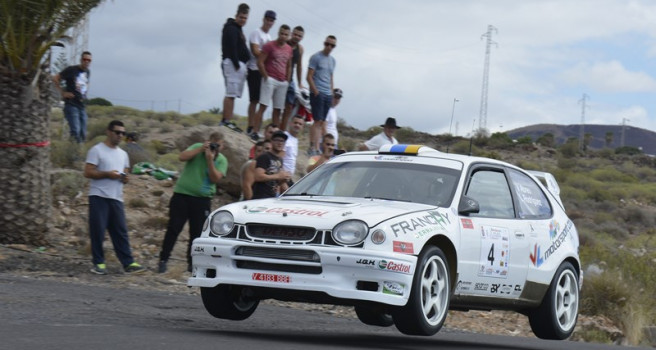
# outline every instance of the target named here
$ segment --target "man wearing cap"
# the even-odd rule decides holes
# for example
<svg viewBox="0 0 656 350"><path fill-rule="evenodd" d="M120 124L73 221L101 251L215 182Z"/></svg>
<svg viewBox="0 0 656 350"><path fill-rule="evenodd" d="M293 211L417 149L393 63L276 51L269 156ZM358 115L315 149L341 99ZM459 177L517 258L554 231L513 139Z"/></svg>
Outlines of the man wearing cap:
<svg viewBox="0 0 656 350"><path fill-rule="evenodd" d="M324 40L324 49L311 56L308 67L307 80L310 90L310 100L314 122L310 131L312 145L308 151L308 155L320 155L319 146L326 117L329 109L332 103L333 81L333 75L336 64L335 58L329 55L336 46L336 36L330 35Z"/></svg>
<svg viewBox="0 0 656 350"><path fill-rule="evenodd" d="M401 128L397 126L395 118L386 118L385 124L381 125L384 130L379 134L373 137L369 140L359 145L359 150L362 151L370 150L377 151L381 147L388 144L398 144L398 142L393 136L396 130Z"/></svg>
<svg viewBox="0 0 656 350"><path fill-rule="evenodd" d="M273 25L276 19L276 13L271 10L266 10L261 27L253 31L249 36L250 59L247 64L247 80L249 92L250 103L248 109L248 126L247 133L250 137L253 128L256 112L256 108L260 98L261 80L261 75L258 68L257 61L261 51L262 46L266 43L272 40L269 31Z"/></svg>
<svg viewBox="0 0 656 350"><path fill-rule="evenodd" d="M333 94L332 105L327 114L325 123L325 127L323 131L323 135L329 134L333 135L335 144L338 145L338 137L337 122L338 118L336 112L336 106L340 103L343 93L341 89L337 88L333 90Z"/></svg>
<svg viewBox="0 0 656 350"><path fill-rule="evenodd" d="M222 70L225 81L225 96L223 102L223 117L220 125L225 126L234 131L239 132L243 131L232 121L234 109L234 102L235 98L241 98L247 73L247 69L246 64L250 58L242 28L247 22L249 11L249 6L244 3L239 5L235 19L229 17L222 30Z"/></svg>
<svg viewBox="0 0 656 350"><path fill-rule="evenodd" d="M269 198L278 196L280 192L284 191L287 185L286 183L291 177L290 173L282 169L283 162L281 157L285 147L285 143L288 137L283 131L277 131L272 136L272 148L270 152L265 152L256 159L256 165L254 177L255 181L253 188L253 199Z"/></svg>

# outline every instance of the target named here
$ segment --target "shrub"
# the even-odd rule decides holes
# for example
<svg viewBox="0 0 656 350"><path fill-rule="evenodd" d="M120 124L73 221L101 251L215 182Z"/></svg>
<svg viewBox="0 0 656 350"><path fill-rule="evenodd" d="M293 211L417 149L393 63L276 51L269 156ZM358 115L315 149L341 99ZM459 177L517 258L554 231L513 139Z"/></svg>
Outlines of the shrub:
<svg viewBox="0 0 656 350"><path fill-rule="evenodd" d="M144 208L148 207L148 206L145 200L141 198L133 198L128 203L131 208Z"/></svg>
<svg viewBox="0 0 656 350"><path fill-rule="evenodd" d="M150 141L150 145L159 155L165 154L168 152L168 148L162 141L158 140L152 140Z"/></svg>
<svg viewBox="0 0 656 350"><path fill-rule="evenodd" d="M80 145L74 142L58 140L53 140L51 143L50 156L53 167L60 168L75 168L75 161L82 160L84 156Z"/></svg>
<svg viewBox="0 0 656 350"><path fill-rule="evenodd" d="M98 106L113 106L113 105L110 101L103 98L97 97L98 98L93 98L88 100L86 104L87 104L87 106L97 105Z"/></svg>
<svg viewBox="0 0 656 350"><path fill-rule="evenodd" d="M75 171L68 172L56 172L51 175L51 190L53 201L59 196L64 196L68 198L72 198L82 192L83 192L86 182L81 172Z"/></svg>
<svg viewBox="0 0 656 350"><path fill-rule="evenodd" d="M175 153L170 153L161 156L157 159L156 164L159 167L169 170L177 171L181 171L184 166L184 162L179 161L178 157L179 155Z"/></svg>

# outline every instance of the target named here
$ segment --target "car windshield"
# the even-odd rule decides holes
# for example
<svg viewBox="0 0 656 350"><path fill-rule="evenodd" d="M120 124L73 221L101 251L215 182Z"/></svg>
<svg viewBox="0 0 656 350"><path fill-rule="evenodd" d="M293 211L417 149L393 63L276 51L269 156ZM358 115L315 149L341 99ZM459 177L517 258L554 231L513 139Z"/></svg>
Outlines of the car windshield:
<svg viewBox="0 0 656 350"><path fill-rule="evenodd" d="M286 192L283 196L332 196L382 199L420 203L445 207L450 206L461 171L442 167L422 164L387 162L338 162L325 164L303 178Z"/></svg>

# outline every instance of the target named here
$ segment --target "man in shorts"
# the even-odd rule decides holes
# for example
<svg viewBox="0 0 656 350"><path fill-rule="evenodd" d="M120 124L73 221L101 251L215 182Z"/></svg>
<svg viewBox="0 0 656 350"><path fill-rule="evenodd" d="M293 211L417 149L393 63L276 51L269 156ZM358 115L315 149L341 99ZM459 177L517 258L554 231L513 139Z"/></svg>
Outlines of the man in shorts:
<svg viewBox="0 0 656 350"><path fill-rule="evenodd" d="M253 123L255 119L257 105L260 99L261 77L257 63L258 58L260 54L262 46L266 43L272 40L269 32L276 19L276 13L271 10L266 10L261 27L253 31L249 36L250 59L247 64L248 73L247 74L247 80L249 91L249 95L250 101L248 109L248 128L246 132L251 138L258 139L260 135L252 136Z"/></svg>
<svg viewBox="0 0 656 350"><path fill-rule="evenodd" d="M303 89L302 76L303 65L302 62L304 50L303 46L300 43L304 36L304 28L301 26L296 26L292 32L291 39L287 42L292 48L293 52L292 63L292 72L296 71L298 86L298 90ZM293 72L290 79L286 97L286 103L282 119L280 126L282 130L287 130L287 124L292 114L296 98L296 88L293 77Z"/></svg>
<svg viewBox="0 0 656 350"><path fill-rule="evenodd" d="M222 69L225 81L226 93L223 102L223 118L219 125L225 126L234 131L241 132L242 130L236 126L232 120L234 109L234 102L235 98L241 98L245 81L246 81L247 69L246 63L250 58L250 54L248 50L242 28L247 22L249 11L249 6L244 3L239 5L237 13L234 19L229 18L223 27L222 36Z"/></svg>
<svg viewBox="0 0 656 350"><path fill-rule="evenodd" d="M333 80L333 75L336 63L335 58L329 55L336 46L336 36L330 35L324 40L324 49L311 56L308 67L307 81L310 88L310 100L314 122L310 131L312 145L308 152L309 156L317 155L321 154L319 147L327 114L332 104Z"/></svg>
<svg viewBox="0 0 656 350"><path fill-rule="evenodd" d="M278 38L274 41L265 44L262 48L258 61L258 66L262 77L260 97L260 103L253 127L253 132L258 134L262 121L264 112L268 106L273 106L272 118L275 125L280 118L281 112L284 107L289 78L291 74L291 67L292 49L287 43L290 33L290 28L287 24L282 24L278 32Z"/></svg>

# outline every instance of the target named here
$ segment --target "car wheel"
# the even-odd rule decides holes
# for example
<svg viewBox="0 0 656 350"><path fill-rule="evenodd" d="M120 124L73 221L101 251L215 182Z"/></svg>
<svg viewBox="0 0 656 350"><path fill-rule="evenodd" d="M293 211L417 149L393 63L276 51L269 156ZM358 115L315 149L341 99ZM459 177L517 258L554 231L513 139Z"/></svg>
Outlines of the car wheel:
<svg viewBox="0 0 656 350"><path fill-rule="evenodd" d="M355 306L354 308L357 316L360 321L365 324L373 326L388 327L393 325L394 321L391 315L383 310L375 307Z"/></svg>
<svg viewBox="0 0 656 350"><path fill-rule="evenodd" d="M410 335L432 335L438 332L442 326L447 314L451 295L449 269L447 260L442 250L436 247L430 247L422 252L418 260L418 264L416 268L409 300L405 306L397 308L393 311L393 319L396 326L402 333Z"/></svg>
<svg viewBox="0 0 656 350"><path fill-rule="evenodd" d="M557 271L545 296L544 297L540 306L529 313L529 321L533 332L538 338L547 339L562 340L568 338L574 330L577 320L579 300L579 291L577 274L572 264L568 262L564 262Z"/></svg>
<svg viewBox="0 0 656 350"><path fill-rule="evenodd" d="M207 311L216 318L234 320L244 320L251 316L259 304L259 300L250 298L246 296L242 287L222 284L212 288L202 287L201 292L202 301Z"/></svg>

